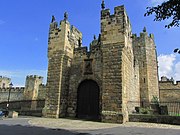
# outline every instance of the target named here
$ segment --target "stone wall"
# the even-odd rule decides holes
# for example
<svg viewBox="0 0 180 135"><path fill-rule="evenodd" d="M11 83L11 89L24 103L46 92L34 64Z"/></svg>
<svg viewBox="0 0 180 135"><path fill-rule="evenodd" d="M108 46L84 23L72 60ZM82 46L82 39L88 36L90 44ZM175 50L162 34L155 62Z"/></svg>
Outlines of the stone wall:
<svg viewBox="0 0 180 135"><path fill-rule="evenodd" d="M46 87L46 86L42 84L42 81L43 77L35 75L31 75L26 77L26 83L25 87L16 87L8 88L10 87L4 88L0 88L0 102L7 102L9 94L10 94L9 102L10 101L19 101L30 100L45 99Z"/></svg>
<svg viewBox="0 0 180 135"><path fill-rule="evenodd" d="M100 81L102 70L102 55L100 45L96 45L98 44L95 45L90 47L90 51L88 53L87 48L88 47L81 47L75 48L74 52L74 56L70 70L69 90L68 99L68 106L67 115L73 117L77 116L76 115L77 103L77 99L78 87L82 81L87 80L93 80L98 83L98 84L100 88L100 111L101 109L101 97L102 93L101 79ZM91 72L87 72L85 66L87 60L92 60L91 63Z"/></svg>
<svg viewBox="0 0 180 135"><path fill-rule="evenodd" d="M20 101L11 101L9 102L9 106L8 108L11 112L11 110L13 111L17 111L19 114L20 115L37 116L42 116L42 110L44 106L45 102L45 100L22 100ZM0 108L1 108L5 109L7 104L7 102L3 102L1 103L0 104ZM32 108L32 104L36 104L36 107L34 108Z"/></svg>
<svg viewBox="0 0 180 135"><path fill-rule="evenodd" d="M44 99L45 99L46 93L46 85L40 84L42 85L39 85L38 95L37 99L41 100Z"/></svg>
<svg viewBox="0 0 180 135"><path fill-rule="evenodd" d="M9 100L12 101L19 101L24 99L24 89L26 88L22 87L14 87L12 88L0 88L0 102L7 102L8 101L9 91L10 89L10 96Z"/></svg>
<svg viewBox="0 0 180 135"><path fill-rule="evenodd" d="M46 86L44 85L42 85L42 81L43 77L35 75L31 75L26 77L26 83L25 87L24 87L0 88L0 107L5 108L7 107L8 97L9 99L9 104L8 109L11 110L19 110L23 111L32 110L38 110L40 107L40 110L42 110L42 106L40 105L41 103L44 104L45 95L46 91ZM43 106L44 108L44 105Z"/></svg>
<svg viewBox="0 0 180 135"><path fill-rule="evenodd" d="M160 81L159 82L160 97L160 101L163 102L180 102L180 81L174 82L171 80L164 81L162 80Z"/></svg>
<svg viewBox="0 0 180 135"><path fill-rule="evenodd" d="M130 117L129 121L132 122L144 122L155 123L170 124L180 125L180 118L179 116L175 116L161 115L145 115L141 114L143 115L137 114L139 115L134 114L130 114L132 115L129 115L129 119Z"/></svg>

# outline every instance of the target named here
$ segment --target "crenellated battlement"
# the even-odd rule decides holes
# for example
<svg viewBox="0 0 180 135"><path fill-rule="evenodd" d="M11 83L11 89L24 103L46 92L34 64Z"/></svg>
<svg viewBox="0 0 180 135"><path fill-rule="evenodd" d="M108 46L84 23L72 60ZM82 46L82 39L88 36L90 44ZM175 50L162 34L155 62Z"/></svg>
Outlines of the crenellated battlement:
<svg viewBox="0 0 180 135"><path fill-rule="evenodd" d="M114 8L114 13L112 14L110 13L110 9L107 9L101 10L101 19L112 19L116 17L120 16L124 14L126 14L125 8L124 5L120 5L122 6L118 6Z"/></svg>
<svg viewBox="0 0 180 135"><path fill-rule="evenodd" d="M79 47L74 49L74 55L87 55L88 51L88 50L87 46L83 47Z"/></svg>
<svg viewBox="0 0 180 135"><path fill-rule="evenodd" d="M132 34L132 38L135 40L139 40L145 37L146 36L149 38L154 39L154 34L151 34L147 35L147 33L140 33L140 36L137 36L137 34Z"/></svg>
<svg viewBox="0 0 180 135"><path fill-rule="evenodd" d="M101 38L102 44L119 43L124 44L126 41L131 42L132 39L131 38L132 34L131 25L130 21L125 9L124 5L120 6L118 6L114 8L114 13L112 14L110 14L110 10L108 9L102 9L101 12ZM127 44L124 46L128 46L128 44Z"/></svg>
<svg viewBox="0 0 180 135"><path fill-rule="evenodd" d="M127 26L131 26L129 18L127 15L124 5L120 6L118 6L114 8L114 14L110 14L110 9L101 10L101 25L106 22L108 25L116 24L120 24L118 25L122 27L120 28L125 28Z"/></svg>
<svg viewBox="0 0 180 135"><path fill-rule="evenodd" d="M180 89L180 81L159 81L159 83L166 84L174 86L179 86Z"/></svg>
<svg viewBox="0 0 180 135"><path fill-rule="evenodd" d="M165 76L162 76L160 81L159 82L160 90L180 90L180 81L174 81L174 79L172 78L170 79Z"/></svg>
<svg viewBox="0 0 180 135"><path fill-rule="evenodd" d="M0 76L0 80L12 80L10 78L2 76Z"/></svg>
<svg viewBox="0 0 180 135"><path fill-rule="evenodd" d="M174 79L172 78L170 79L165 76L163 76L159 82L160 99L160 101L168 102L172 102L177 101L175 102L180 102L180 97L179 99L180 91L180 81L174 81Z"/></svg>
<svg viewBox="0 0 180 135"><path fill-rule="evenodd" d="M101 19L111 18L110 17L110 9L104 9L106 10L102 10L101 13Z"/></svg>
<svg viewBox="0 0 180 135"><path fill-rule="evenodd" d="M42 76L34 75L29 75L25 78L29 79L33 78L34 79L43 79L43 77Z"/></svg>
<svg viewBox="0 0 180 135"><path fill-rule="evenodd" d="M148 37L150 39L154 40L154 34L151 34L150 32L149 36L146 30L146 27L144 27L143 32L142 31L138 37L137 34L132 34L132 39L135 40L141 40L145 38L146 37L147 38Z"/></svg>
<svg viewBox="0 0 180 135"><path fill-rule="evenodd" d="M99 53L101 50L101 44L92 45L91 43L90 48L89 52L88 49L85 45L85 47L79 47L74 49L74 55L77 56L81 55L81 56L90 54Z"/></svg>
<svg viewBox="0 0 180 135"><path fill-rule="evenodd" d="M101 45L94 45L96 46L91 46L90 49L91 53L97 53L101 51Z"/></svg>
<svg viewBox="0 0 180 135"><path fill-rule="evenodd" d="M82 34L75 26L71 25L70 24L68 21L68 16L66 12L65 12L64 16L64 20L61 20L58 26L57 20L56 22L54 15L53 17L50 26L49 30L48 47L48 57L50 57L54 55L54 52L59 51L64 51L66 55L70 57L71 59L73 56L73 49L76 48L77 48L82 46Z"/></svg>
<svg viewBox="0 0 180 135"><path fill-rule="evenodd" d="M9 92L9 90L12 92L18 92L16 93L24 92L25 87L14 87L10 88L0 88L0 92Z"/></svg>
<svg viewBox="0 0 180 135"><path fill-rule="evenodd" d="M159 81L160 87L161 90L163 85L163 89L167 89L165 88L170 89L168 88L175 89L179 89L180 91L180 81L174 81L169 80L165 81Z"/></svg>

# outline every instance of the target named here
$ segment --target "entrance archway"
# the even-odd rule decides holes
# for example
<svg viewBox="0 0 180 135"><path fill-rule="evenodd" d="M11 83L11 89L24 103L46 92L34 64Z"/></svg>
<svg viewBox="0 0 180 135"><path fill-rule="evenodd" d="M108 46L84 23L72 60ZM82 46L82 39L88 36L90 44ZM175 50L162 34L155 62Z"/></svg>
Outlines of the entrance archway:
<svg viewBox="0 0 180 135"><path fill-rule="evenodd" d="M78 88L77 99L77 117L79 118L93 120L98 120L99 118L99 87L97 83L95 81L91 80L86 80L82 82L81 82Z"/></svg>

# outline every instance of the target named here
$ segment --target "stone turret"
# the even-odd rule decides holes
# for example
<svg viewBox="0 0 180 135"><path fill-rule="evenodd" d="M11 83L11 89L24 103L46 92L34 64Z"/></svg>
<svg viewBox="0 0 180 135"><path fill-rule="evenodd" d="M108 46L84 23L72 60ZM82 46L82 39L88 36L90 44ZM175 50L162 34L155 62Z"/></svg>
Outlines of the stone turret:
<svg viewBox="0 0 180 135"><path fill-rule="evenodd" d="M114 8L114 14L111 15L109 9L103 9L101 12L101 37L103 44L106 44L119 43L117 42L122 43L122 47L124 45L130 45L127 43L129 39L130 43L131 41L131 26L130 22L129 17L128 17L126 12L124 6L119 6Z"/></svg>
<svg viewBox="0 0 180 135"><path fill-rule="evenodd" d="M11 81L11 79L6 77L0 76L0 88L8 88Z"/></svg>
<svg viewBox="0 0 180 135"><path fill-rule="evenodd" d="M73 26L71 26L68 20L68 15L65 11L64 18L60 23L59 28L57 23L54 18L50 25L49 33L48 48L48 69L47 86L47 90L45 107L43 111L43 115L46 117L51 117L56 118L65 116L67 105L68 82L69 80L69 67L71 66L71 62L73 57L74 48L80 47L79 43L82 42L82 35L80 31L76 28Z"/></svg>
<svg viewBox="0 0 180 135"><path fill-rule="evenodd" d="M102 80L102 86L103 90L102 97L102 121L106 121L110 120L115 122L122 123L126 121L128 121L128 117L127 104L129 96L129 90L134 91L134 86L133 88L134 83L132 80L134 76L133 59L132 43L131 34L131 25L128 17L125 10L124 6L119 6L114 8L114 14L111 15L109 9L102 9L101 12L101 32L102 54L103 59Z"/></svg>
<svg viewBox="0 0 180 135"><path fill-rule="evenodd" d="M139 64L139 69L140 73L139 77L140 83L140 98L141 102L144 102L148 104L152 99L154 95L155 96L159 98L158 78L158 73L157 60L156 47L154 42L154 38L153 34L148 35L146 28L144 28L142 33L140 33L140 37L137 37L135 34L131 37L133 37L133 43L134 55L137 60L138 60Z"/></svg>
<svg viewBox="0 0 180 135"><path fill-rule="evenodd" d="M26 79L24 94L24 100L36 100L38 96L39 87L42 83L43 81L43 77L35 75L29 75L31 76L27 76Z"/></svg>

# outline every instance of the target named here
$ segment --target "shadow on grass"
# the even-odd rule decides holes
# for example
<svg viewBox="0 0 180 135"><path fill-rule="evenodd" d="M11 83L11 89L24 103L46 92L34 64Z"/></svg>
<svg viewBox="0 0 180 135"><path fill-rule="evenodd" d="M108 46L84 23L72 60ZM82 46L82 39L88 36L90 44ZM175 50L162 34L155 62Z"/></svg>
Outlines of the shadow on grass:
<svg viewBox="0 0 180 135"><path fill-rule="evenodd" d="M0 125L0 135L90 135L92 134L84 133L80 133L73 131L66 130L62 129L51 129L40 127L27 126L17 125Z"/></svg>

